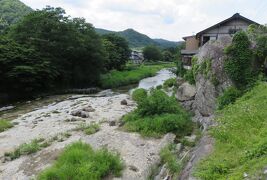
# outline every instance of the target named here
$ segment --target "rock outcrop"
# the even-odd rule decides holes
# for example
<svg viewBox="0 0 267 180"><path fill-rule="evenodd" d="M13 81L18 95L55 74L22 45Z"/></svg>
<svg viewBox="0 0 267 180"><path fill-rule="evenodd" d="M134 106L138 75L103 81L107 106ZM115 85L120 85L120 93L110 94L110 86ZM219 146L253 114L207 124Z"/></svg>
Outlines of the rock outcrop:
<svg viewBox="0 0 267 180"><path fill-rule="evenodd" d="M197 55L197 64L201 69L202 64L206 61L210 61L210 69L204 73L199 71L196 76L196 90L197 88L194 105L195 110L199 111L201 115L206 117L211 116L214 112L216 108L216 98L226 89L232 85L231 81L226 74L224 70L224 60L225 62L224 48L230 44L232 40L230 37L223 37L221 39L207 43L202 47Z"/></svg>

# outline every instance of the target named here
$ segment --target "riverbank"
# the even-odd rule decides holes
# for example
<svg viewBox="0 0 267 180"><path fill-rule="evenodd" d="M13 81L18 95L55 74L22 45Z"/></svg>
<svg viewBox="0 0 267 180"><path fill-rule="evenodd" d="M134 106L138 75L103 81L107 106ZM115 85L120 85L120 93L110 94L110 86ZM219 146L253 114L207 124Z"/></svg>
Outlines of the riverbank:
<svg viewBox="0 0 267 180"><path fill-rule="evenodd" d="M81 141L90 145L95 149L99 149L103 147L114 153L119 153L124 166L121 179L144 179L149 176L150 172L152 166L160 162L160 150L174 140L174 135L168 134L159 139L151 138L143 138L140 134L121 131L119 127L121 118L136 108L136 103L130 98L129 94L122 94L114 93L110 90L95 94L93 98L88 95L66 95L51 97L49 99L37 100L7 111L0 115L0 118L7 117L14 125L14 127L5 131L0 134L0 142L1 146L0 153L0 172L1 170L0 179L18 179L31 179L35 177L45 168L51 166L60 153L70 144L74 142ZM83 129L92 123L97 124L99 128L95 134L86 134ZM154 78L150 78L142 80L147 83L146 87L154 87L157 83ZM167 73L160 71L156 77L163 83ZM84 118L74 116L76 111L82 111ZM22 154L16 154L16 149L22 149Z"/></svg>
<svg viewBox="0 0 267 180"><path fill-rule="evenodd" d="M117 88L121 86L125 86L138 83L140 80L145 78L155 76L158 71L162 69L167 68L175 67L175 63L160 63L158 64L147 64L138 66L136 65L128 65L123 71L119 71L115 70L101 76L100 85L101 87L105 89L110 88Z"/></svg>

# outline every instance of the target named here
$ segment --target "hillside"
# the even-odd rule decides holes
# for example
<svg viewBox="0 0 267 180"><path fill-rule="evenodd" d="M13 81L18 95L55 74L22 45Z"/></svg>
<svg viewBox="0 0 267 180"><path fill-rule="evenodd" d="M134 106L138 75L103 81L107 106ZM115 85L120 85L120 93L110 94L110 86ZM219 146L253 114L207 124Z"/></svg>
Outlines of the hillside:
<svg viewBox="0 0 267 180"><path fill-rule="evenodd" d="M20 1L18 0L0 0L0 30L11 24L13 24L17 22L20 18L32 11L32 9Z"/></svg>
<svg viewBox="0 0 267 180"><path fill-rule="evenodd" d="M138 48L143 47L149 45L153 45L158 46L162 48L175 47L180 44L180 42L166 41L168 40L160 39L152 39L146 35L138 32L133 29L129 29L122 31L117 31L119 32L102 29L96 28L96 32L101 35L102 35L110 33L114 33L119 35L125 38L129 43L131 48Z"/></svg>
<svg viewBox="0 0 267 180"><path fill-rule="evenodd" d="M198 177L202 179L243 179L246 173L247 179L266 179L267 149L267 141L266 137L267 131L267 87L267 83L261 83L242 97L235 103L227 107L220 111L217 117L217 121L220 125L212 129L211 133L216 142L214 152L205 160L200 163L195 174ZM261 177L263 178L256 178Z"/></svg>

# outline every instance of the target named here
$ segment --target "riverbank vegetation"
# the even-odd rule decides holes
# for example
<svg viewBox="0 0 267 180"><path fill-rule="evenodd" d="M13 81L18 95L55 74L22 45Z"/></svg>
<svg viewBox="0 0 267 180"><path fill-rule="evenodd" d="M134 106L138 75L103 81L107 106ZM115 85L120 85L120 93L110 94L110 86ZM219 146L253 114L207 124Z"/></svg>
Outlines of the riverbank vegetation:
<svg viewBox="0 0 267 180"><path fill-rule="evenodd" d="M87 179L98 180L102 179L107 176L113 175L114 176L120 176L123 168L123 164L120 159L119 155L112 154L107 149L94 150L87 144L81 142L77 142L68 146L64 151L58 158L53 166L43 171L38 177L39 180L60 179Z"/></svg>
<svg viewBox="0 0 267 180"><path fill-rule="evenodd" d="M246 173L249 179L251 179L258 177L267 178L263 173L267 163L267 143L266 139L267 129L267 84L265 83L260 83L233 104L229 105L222 110L218 112L217 118L216 120L219 125L211 129L211 134L216 140L214 152L205 160L200 163L195 174L198 177L202 179L243 179Z"/></svg>
<svg viewBox="0 0 267 180"><path fill-rule="evenodd" d="M159 90L153 90L148 94L143 93L139 90L136 91L140 91L140 93L134 93L134 96L137 101L138 106L136 110L123 117L122 121L125 123L124 126L125 129L132 132L138 132L144 136L155 137L159 137L167 133L171 132L175 134L179 137L192 133L192 123L190 119L190 115L178 104L174 97L170 97L166 95L163 91Z"/></svg>
<svg viewBox="0 0 267 180"><path fill-rule="evenodd" d="M115 70L109 72L109 73L101 75L100 82L100 86L103 88L115 88L117 87L129 85L137 83L142 79L148 77L154 76L160 70L164 68L175 67L174 63L164 63L160 64L159 63L152 65L147 65L135 66L127 65L125 69L121 71Z"/></svg>

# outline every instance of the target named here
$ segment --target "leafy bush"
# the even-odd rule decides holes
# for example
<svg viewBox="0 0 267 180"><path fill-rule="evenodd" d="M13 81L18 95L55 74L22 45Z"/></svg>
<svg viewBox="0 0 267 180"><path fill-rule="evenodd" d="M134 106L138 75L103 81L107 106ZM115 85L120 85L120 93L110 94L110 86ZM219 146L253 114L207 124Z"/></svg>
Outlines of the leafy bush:
<svg viewBox="0 0 267 180"><path fill-rule="evenodd" d="M238 98L242 95L241 90L240 92L237 88L233 87L231 87L226 90L225 91L222 95L218 97L217 102L218 100L218 109L222 109L226 106L235 102L237 98Z"/></svg>
<svg viewBox="0 0 267 180"><path fill-rule="evenodd" d="M135 101L139 102L146 98L147 96L147 91L145 89L139 88L141 89L136 89L132 94L132 99Z"/></svg>
<svg viewBox="0 0 267 180"><path fill-rule="evenodd" d="M193 70L187 70L185 76L184 74L184 79L189 82L189 83L193 85L193 84L197 83L195 81L194 73Z"/></svg>
<svg viewBox="0 0 267 180"><path fill-rule="evenodd" d="M2 132L8 129L13 127L13 125L10 121L4 120L0 120L0 132Z"/></svg>
<svg viewBox="0 0 267 180"><path fill-rule="evenodd" d="M58 158L53 166L43 171L38 177L39 180L64 179L83 179L98 180L102 179L107 176L110 175L120 176L123 168L123 165L118 155L115 155L109 152L105 149L102 149L95 151L87 144L81 142L77 142L68 146L64 151Z"/></svg>
<svg viewBox="0 0 267 180"><path fill-rule="evenodd" d="M171 78L167 80L166 80L163 85L163 86L165 89L168 88L172 87L176 85L176 78Z"/></svg>
<svg viewBox="0 0 267 180"><path fill-rule="evenodd" d="M233 104L229 105L218 113L216 120L218 122L218 126L211 128L211 134L215 139L214 149L211 155L204 160L200 162L195 173L196 176L200 179L244 179L244 172L248 173L250 179L259 172L262 172L267 163L266 144L267 124L267 83L261 83L256 86L249 92L248 92L240 98Z"/></svg>
<svg viewBox="0 0 267 180"><path fill-rule="evenodd" d="M159 61L163 60L163 56L161 51L158 47L149 45L150 46L146 46L143 50L144 57L146 60L153 61Z"/></svg>
<svg viewBox="0 0 267 180"><path fill-rule="evenodd" d="M225 49L226 55L227 53L228 58L225 62L224 67L225 71L234 82L238 88L246 88L253 79L253 75L252 60L252 56L253 52L250 48L250 42L246 33L242 31L236 33L233 39L233 41L231 45Z"/></svg>
<svg viewBox="0 0 267 180"><path fill-rule="evenodd" d="M140 132L144 136L149 136L158 137L167 133L172 132L180 136L187 134L192 131L192 123L190 120L190 115L185 111L183 109L177 102L174 97L169 97L163 92L159 90L152 90L151 93L140 101L137 101L138 105L136 110L123 117L123 121L125 122L124 128L129 131L136 132Z"/></svg>

